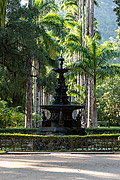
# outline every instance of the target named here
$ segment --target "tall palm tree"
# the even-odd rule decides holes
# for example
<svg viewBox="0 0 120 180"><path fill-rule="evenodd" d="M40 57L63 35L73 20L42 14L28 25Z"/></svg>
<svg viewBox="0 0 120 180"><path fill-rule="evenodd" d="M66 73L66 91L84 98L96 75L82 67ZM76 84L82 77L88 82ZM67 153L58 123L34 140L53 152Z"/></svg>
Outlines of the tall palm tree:
<svg viewBox="0 0 120 180"><path fill-rule="evenodd" d="M94 0L76 0L70 1L72 0L66 1L68 0L62 0L62 8L64 8L70 12L74 13L73 14L73 16L78 16L77 13L78 12L82 14L79 14L79 21L81 18L82 22L82 45L86 46L85 42L84 41L84 36L87 35L88 35L93 38L94 32L94 21L93 23L94 17L94 4L98 6L98 4L96 0L92 1ZM79 79L83 79L82 80L83 84L84 85L86 81L86 85L87 83L86 92L85 115L85 121L89 121L92 117L92 111L93 111L91 106L92 104L92 96L93 92L92 83L92 76L91 78L87 75L83 74L83 77L81 78L79 78L79 74L78 77L78 81L79 83ZM78 56L77 54L77 58L79 56L83 57L80 55L81 53L80 51ZM86 13L85 11L86 8ZM89 124L88 122L87 124Z"/></svg>
<svg viewBox="0 0 120 180"><path fill-rule="evenodd" d="M115 54L115 52L116 51L112 50L112 45L110 42L106 42L102 44L101 45L95 35L94 38L89 38L87 35L86 38L86 42L87 46L86 48L82 46L77 42L72 41L68 42L67 43L67 48L71 49L72 52L76 51L76 52L80 51L83 52L83 59L78 60L72 67L73 68L73 72L79 72L81 68L83 70L84 70L86 74L87 74L93 78L93 87L94 95L93 112L94 114L93 119L93 123L94 127L97 127L97 116L96 97L96 81L98 78L102 78L109 75L113 72L113 68L115 71L115 66L108 63L108 60L112 58ZM117 68L119 68L119 66L116 67Z"/></svg>

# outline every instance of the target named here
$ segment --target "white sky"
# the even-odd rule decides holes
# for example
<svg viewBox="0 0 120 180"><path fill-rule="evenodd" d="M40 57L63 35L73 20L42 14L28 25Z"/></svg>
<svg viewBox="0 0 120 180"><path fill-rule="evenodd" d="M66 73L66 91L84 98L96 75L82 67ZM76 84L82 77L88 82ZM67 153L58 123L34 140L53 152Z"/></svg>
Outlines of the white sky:
<svg viewBox="0 0 120 180"><path fill-rule="evenodd" d="M24 5L26 5L24 4L28 1L26 0L21 0L21 4Z"/></svg>

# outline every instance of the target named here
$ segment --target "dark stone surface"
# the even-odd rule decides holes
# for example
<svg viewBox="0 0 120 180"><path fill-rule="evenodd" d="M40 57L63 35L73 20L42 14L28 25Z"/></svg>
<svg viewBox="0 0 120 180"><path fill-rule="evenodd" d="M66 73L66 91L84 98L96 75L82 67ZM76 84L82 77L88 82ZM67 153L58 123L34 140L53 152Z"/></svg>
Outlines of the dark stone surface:
<svg viewBox="0 0 120 180"><path fill-rule="evenodd" d="M71 128L67 127L43 127L39 128L39 129L36 134L39 135L86 135L87 134L85 130L85 128L79 128L75 127Z"/></svg>

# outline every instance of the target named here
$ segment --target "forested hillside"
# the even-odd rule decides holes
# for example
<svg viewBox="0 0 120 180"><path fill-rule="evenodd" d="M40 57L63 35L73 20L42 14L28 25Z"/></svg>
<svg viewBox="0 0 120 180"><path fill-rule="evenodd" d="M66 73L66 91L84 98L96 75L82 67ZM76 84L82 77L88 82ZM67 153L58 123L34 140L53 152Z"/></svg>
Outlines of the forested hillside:
<svg viewBox="0 0 120 180"><path fill-rule="evenodd" d="M117 18L115 12L113 10L115 6L115 3L113 3L113 0L97 0L98 4L99 2L100 7L96 7L95 5L95 18L97 19L98 25L98 29L100 32L102 36L102 41L106 41L109 40L110 37L116 38L117 34L116 36L115 30L119 28L118 27L116 21ZM56 0L56 3L59 3L60 1L61 0Z"/></svg>
<svg viewBox="0 0 120 180"><path fill-rule="evenodd" d="M115 30L118 29L116 21L117 18L114 11L113 10L115 6L115 3L113 3L113 0L97 0L100 6L99 8L97 7L95 7L95 17L97 20L99 24L98 25L98 29L101 33L103 42L104 41L109 40L110 37L114 37L115 39L116 35Z"/></svg>

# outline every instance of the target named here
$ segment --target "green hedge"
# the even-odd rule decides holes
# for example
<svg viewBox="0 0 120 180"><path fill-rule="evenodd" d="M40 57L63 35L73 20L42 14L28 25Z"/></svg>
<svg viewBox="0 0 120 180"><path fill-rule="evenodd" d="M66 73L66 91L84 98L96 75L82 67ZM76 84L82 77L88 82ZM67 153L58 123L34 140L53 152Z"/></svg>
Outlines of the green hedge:
<svg viewBox="0 0 120 180"><path fill-rule="evenodd" d="M120 127L109 127L111 128L105 127L100 127L98 128L86 128L86 131L88 135L101 134L116 134L120 133ZM30 128L32 129L28 128L29 129L25 128L0 128L0 133L13 133L28 134L36 134L36 133L38 129L39 128Z"/></svg>
<svg viewBox="0 0 120 180"><path fill-rule="evenodd" d="M88 134L116 134L120 133L120 127L109 127L111 128L107 127L101 127L97 128L86 128L87 135Z"/></svg>
<svg viewBox="0 0 120 180"><path fill-rule="evenodd" d="M118 139L118 138L120 135L120 134L112 134L96 135L92 135L78 136L80 135L54 136L50 135L48 136L38 135L18 134L2 134L4 133L0 134L0 150L5 151L40 151L38 152L43 151L74 151L78 152L85 151L120 151L120 142Z"/></svg>
<svg viewBox="0 0 120 180"><path fill-rule="evenodd" d="M37 128L0 128L0 133L14 133L27 134L36 134L37 130L39 129Z"/></svg>

